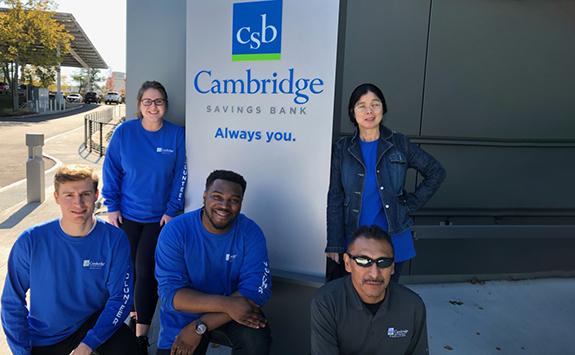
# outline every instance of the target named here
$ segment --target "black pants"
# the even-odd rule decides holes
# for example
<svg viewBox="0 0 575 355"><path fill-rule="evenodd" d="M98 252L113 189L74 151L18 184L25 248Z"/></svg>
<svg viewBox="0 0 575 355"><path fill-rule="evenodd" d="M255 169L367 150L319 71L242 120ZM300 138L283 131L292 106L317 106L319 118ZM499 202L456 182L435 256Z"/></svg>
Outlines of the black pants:
<svg viewBox="0 0 575 355"><path fill-rule="evenodd" d="M138 318L136 323L150 325L154 314L158 298L157 291L157 282L154 275L155 263L154 254L159 234L161 230L159 222L155 223L141 223L129 220L124 218L121 228L125 231L128 237L131 247L132 264L134 269L135 280L134 295L134 309L137 313Z"/></svg>
<svg viewBox="0 0 575 355"><path fill-rule="evenodd" d="M198 347L193 354L196 355L205 355L209 344L211 342L231 347L233 355L264 355L269 354L271 343L271 332L268 326L264 328L256 329L251 328L241 325L236 322L232 321L208 333L208 336L204 335ZM158 349L157 355L170 355L170 349Z"/></svg>
<svg viewBox="0 0 575 355"><path fill-rule="evenodd" d="M337 263L330 258L326 258L326 276L325 278L327 282L343 277L349 274L345 269L343 258L343 254L339 254L339 258L340 262ZM394 273L391 278L391 282L399 282L399 277L400 279L402 267L404 262L395 263L394 269Z"/></svg>
<svg viewBox="0 0 575 355"><path fill-rule="evenodd" d="M130 330L127 325L123 324L111 337L93 352L99 355L137 355L137 341L135 336ZM68 355L79 345L86 335L89 330L92 329L100 314L100 311L90 317L77 331L59 343L53 345L36 347L32 348L32 355Z"/></svg>

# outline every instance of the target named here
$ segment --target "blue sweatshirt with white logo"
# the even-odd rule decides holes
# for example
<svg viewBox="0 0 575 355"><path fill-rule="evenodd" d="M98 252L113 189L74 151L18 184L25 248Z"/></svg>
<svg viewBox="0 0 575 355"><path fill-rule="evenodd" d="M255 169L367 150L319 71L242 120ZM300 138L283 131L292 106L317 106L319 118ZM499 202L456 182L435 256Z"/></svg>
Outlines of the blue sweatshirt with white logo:
<svg viewBox="0 0 575 355"><path fill-rule="evenodd" d="M162 229L156 249L156 275L161 304L160 313L160 331L158 345L158 349L170 349L176 337L182 328L201 316L201 314L181 312L173 308L173 300L175 293L181 288L190 288L208 294L228 296L237 291L242 295L260 306L266 303L271 295L271 280L265 238L262 231L256 223L242 214L238 215L230 231L223 235L208 233L201 221L201 208L175 218Z"/></svg>
<svg viewBox="0 0 575 355"><path fill-rule="evenodd" d="M152 132L144 129L140 119L125 121L116 128L109 145L103 167L103 187L102 191L108 211L120 211L123 217L137 222L146 223L159 222L162 216L166 214L172 217L183 210L185 187L187 178L185 148L185 134L183 128L164 120L163 125L158 131Z"/></svg>
<svg viewBox="0 0 575 355"><path fill-rule="evenodd" d="M1 301L2 305L1 315L2 323L10 348L15 355L29 355L32 347L52 345L64 340L73 333L96 312L101 312L97 322L82 341L94 350L108 339L121 325L129 313L132 303L132 276L130 266L130 245L123 231L99 219L90 233L83 237L72 237L63 232L58 219L49 222L30 228L19 237L13 246L8 261L8 270ZM27 309L26 293L30 289L30 303Z"/></svg>

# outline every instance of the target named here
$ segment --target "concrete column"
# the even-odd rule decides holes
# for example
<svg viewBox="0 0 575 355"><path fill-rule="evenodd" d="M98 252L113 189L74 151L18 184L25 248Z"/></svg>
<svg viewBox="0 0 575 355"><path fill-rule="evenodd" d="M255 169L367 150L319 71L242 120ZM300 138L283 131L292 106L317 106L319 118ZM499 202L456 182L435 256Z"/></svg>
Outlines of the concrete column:
<svg viewBox="0 0 575 355"><path fill-rule="evenodd" d="M26 144L28 147L28 159L26 163L27 193L27 203L36 202L44 203L45 197L45 192L44 163L42 155L42 148L44 144L44 135L31 133L32 134L26 134Z"/></svg>

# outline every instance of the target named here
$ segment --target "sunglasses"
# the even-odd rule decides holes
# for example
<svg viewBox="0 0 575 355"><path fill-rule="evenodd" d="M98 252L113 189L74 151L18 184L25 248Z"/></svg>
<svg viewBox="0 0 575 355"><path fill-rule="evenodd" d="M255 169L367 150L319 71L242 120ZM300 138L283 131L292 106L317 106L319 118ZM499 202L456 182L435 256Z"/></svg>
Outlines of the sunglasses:
<svg viewBox="0 0 575 355"><path fill-rule="evenodd" d="M346 253L358 266L366 268L371 267L375 263L377 267L382 269L390 267L394 261L394 257L381 257L375 260L366 256L361 255L357 256L352 255L346 252Z"/></svg>

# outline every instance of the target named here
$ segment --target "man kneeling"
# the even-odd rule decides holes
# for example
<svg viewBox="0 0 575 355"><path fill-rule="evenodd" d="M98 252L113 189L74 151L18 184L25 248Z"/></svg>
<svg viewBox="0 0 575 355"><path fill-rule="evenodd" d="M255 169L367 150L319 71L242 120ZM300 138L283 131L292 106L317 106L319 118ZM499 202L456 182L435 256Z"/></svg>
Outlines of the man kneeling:
<svg viewBox="0 0 575 355"><path fill-rule="evenodd" d="M378 226L361 227L354 233L344 256L345 269L352 275L329 282L318 291L311 304L311 346L313 355L336 354L344 355L349 354L405 354L428 355L428 348L425 305L419 296L404 286L389 282L394 270L394 251L390 237Z"/></svg>
<svg viewBox="0 0 575 355"><path fill-rule="evenodd" d="M265 239L259 226L240 212L247 183L241 175L230 171L218 170L211 173L207 179L203 199L204 207L175 218L162 229L156 249L156 275L161 303L158 355L170 355L205 354L209 341L231 346L235 355L243 354L264 355L269 353L270 341L270 332L260 307L271 297L271 283Z"/></svg>
<svg viewBox="0 0 575 355"><path fill-rule="evenodd" d="M119 354L136 354L136 338L123 322L127 316L132 300L132 277L130 267L130 246L123 231L94 217L93 213L98 195L98 177L89 167L77 165L58 168L54 180L54 197L61 210L61 218L37 225L24 232L13 245L8 262L8 271L2 296L2 322L9 346L15 355L35 354L68 355L90 354L93 350L102 355ZM30 289L30 308L26 307L26 293Z"/></svg>

